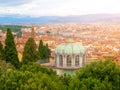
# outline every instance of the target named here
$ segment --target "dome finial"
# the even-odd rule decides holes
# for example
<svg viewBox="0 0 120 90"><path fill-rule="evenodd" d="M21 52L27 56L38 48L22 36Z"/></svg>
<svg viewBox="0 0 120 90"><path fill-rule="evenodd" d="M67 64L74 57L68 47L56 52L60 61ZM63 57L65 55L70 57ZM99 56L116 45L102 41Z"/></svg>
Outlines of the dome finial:
<svg viewBox="0 0 120 90"><path fill-rule="evenodd" d="M74 34L72 32L67 38L67 43L74 43L75 42L73 38L74 38Z"/></svg>
<svg viewBox="0 0 120 90"><path fill-rule="evenodd" d="M68 39L67 37L67 43L74 43L74 39L69 37Z"/></svg>

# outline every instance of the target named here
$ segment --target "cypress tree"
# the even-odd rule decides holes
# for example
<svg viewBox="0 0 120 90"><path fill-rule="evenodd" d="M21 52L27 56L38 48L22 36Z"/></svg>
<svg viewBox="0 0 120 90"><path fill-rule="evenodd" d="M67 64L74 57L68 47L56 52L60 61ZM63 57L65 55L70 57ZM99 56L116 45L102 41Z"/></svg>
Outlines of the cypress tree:
<svg viewBox="0 0 120 90"><path fill-rule="evenodd" d="M19 62L18 55L15 44L14 39L14 38L10 29L8 27L5 41L5 58L6 62L10 62L12 64L16 67L19 67Z"/></svg>
<svg viewBox="0 0 120 90"><path fill-rule="evenodd" d="M40 40L38 49L39 55L41 59L44 59L44 47L43 42L44 41Z"/></svg>
<svg viewBox="0 0 120 90"><path fill-rule="evenodd" d="M3 60L4 58L4 51L3 46L0 40L0 59Z"/></svg>
<svg viewBox="0 0 120 90"><path fill-rule="evenodd" d="M40 41L38 50L40 58L43 60L44 59L45 60L49 60L51 51L50 50L48 46L48 44L44 45L43 46L43 41L41 39Z"/></svg>
<svg viewBox="0 0 120 90"><path fill-rule="evenodd" d="M51 52L49 48L47 43L45 47L46 50L45 55L46 55L46 59L50 60L49 59L51 54Z"/></svg>
<svg viewBox="0 0 120 90"><path fill-rule="evenodd" d="M39 58L38 52L36 51L37 47L35 42L33 38L29 38L25 45L22 59L23 61L23 63L34 62L32 61L37 61Z"/></svg>

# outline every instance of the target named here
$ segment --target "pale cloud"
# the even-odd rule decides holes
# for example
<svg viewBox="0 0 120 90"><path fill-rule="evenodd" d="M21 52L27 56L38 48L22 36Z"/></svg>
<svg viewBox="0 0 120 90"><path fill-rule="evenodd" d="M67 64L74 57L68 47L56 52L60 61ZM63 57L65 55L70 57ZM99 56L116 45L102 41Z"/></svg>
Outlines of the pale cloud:
<svg viewBox="0 0 120 90"><path fill-rule="evenodd" d="M2 7L7 6L16 6L21 5L28 2L33 1L31 0L0 0L0 6L4 6Z"/></svg>
<svg viewBox="0 0 120 90"><path fill-rule="evenodd" d="M61 16L68 15L76 15L87 14L104 13L120 13L120 1L118 0L16 0L16 4L15 2L10 4L7 2L3 7L0 3L0 13L2 15L7 15L11 14L9 15L15 14L29 16L37 17L38 16L44 16L57 15ZM11 0L7 0L5 1L9 1ZM1 4L1 0L0 1ZM20 1L22 2L19 2Z"/></svg>

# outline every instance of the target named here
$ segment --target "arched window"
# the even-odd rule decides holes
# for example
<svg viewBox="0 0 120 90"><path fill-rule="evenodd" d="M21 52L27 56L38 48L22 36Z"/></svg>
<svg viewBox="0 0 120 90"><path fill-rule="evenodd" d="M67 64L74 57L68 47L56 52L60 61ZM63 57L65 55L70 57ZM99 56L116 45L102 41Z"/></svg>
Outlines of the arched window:
<svg viewBox="0 0 120 90"><path fill-rule="evenodd" d="M67 66L70 67L71 65L71 58L68 54L67 59Z"/></svg>
<svg viewBox="0 0 120 90"><path fill-rule="evenodd" d="M79 56L78 54L75 58L75 66L78 67L79 65Z"/></svg>
<svg viewBox="0 0 120 90"><path fill-rule="evenodd" d="M57 55L55 53L55 66L57 66Z"/></svg>
<svg viewBox="0 0 120 90"><path fill-rule="evenodd" d="M59 66L63 66L63 56L61 54L59 57Z"/></svg>

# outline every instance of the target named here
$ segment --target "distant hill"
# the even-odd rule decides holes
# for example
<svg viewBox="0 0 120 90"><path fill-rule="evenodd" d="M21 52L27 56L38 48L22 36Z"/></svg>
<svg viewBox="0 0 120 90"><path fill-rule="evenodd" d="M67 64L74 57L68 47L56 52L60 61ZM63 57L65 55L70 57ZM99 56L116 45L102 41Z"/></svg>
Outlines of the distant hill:
<svg viewBox="0 0 120 90"><path fill-rule="evenodd" d="M91 14L89 15L82 15L66 16L46 16L36 17L32 17L20 16L22 17L18 16L11 15L9 16L0 16L0 23L3 24L7 24L5 23L9 24L13 24L18 23L16 24L22 23L20 24L25 23L37 23L35 24L44 23L94 23L98 22L109 23L120 23L120 14Z"/></svg>

